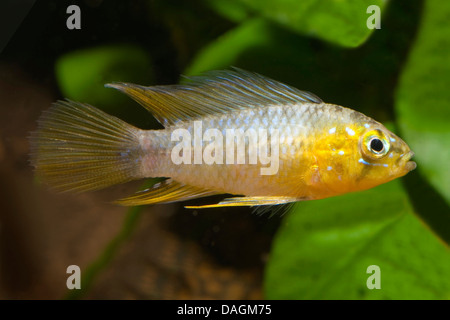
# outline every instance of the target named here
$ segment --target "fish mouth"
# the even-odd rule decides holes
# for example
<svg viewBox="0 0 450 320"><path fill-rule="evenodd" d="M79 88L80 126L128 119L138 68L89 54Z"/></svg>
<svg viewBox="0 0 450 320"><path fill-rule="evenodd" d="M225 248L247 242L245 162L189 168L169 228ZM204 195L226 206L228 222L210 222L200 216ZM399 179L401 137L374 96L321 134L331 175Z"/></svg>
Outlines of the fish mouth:
<svg viewBox="0 0 450 320"><path fill-rule="evenodd" d="M417 164L413 161L408 161L415 155L413 151L411 151L404 155L405 167L405 168L408 172L414 170L417 166Z"/></svg>

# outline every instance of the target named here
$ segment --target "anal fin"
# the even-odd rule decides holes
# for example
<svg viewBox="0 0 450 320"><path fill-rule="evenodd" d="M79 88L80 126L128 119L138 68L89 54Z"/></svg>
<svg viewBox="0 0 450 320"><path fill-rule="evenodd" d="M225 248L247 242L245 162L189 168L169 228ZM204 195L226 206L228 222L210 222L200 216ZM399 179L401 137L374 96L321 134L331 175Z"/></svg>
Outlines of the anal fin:
<svg viewBox="0 0 450 320"><path fill-rule="evenodd" d="M200 209L211 208L223 207L246 206L255 206L272 205L276 205L289 203L299 201L305 199L301 199L289 197L268 197L261 196L257 197L239 197L227 198L220 202L216 204L197 206L185 206L185 208L192 209Z"/></svg>
<svg viewBox="0 0 450 320"><path fill-rule="evenodd" d="M156 184L150 188L138 192L132 196L115 201L115 203L126 206L134 206L143 205L158 204L174 202L183 201L206 196L218 194L217 192L205 189L183 184L173 180L169 179Z"/></svg>

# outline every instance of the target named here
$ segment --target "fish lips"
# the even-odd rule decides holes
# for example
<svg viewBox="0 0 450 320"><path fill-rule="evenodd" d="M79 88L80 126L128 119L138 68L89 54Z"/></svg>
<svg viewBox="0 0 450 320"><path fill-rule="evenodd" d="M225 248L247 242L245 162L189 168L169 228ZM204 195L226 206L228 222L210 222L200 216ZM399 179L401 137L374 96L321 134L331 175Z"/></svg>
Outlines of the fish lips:
<svg viewBox="0 0 450 320"><path fill-rule="evenodd" d="M410 151L404 155L404 158L405 168L408 172L414 170L417 166L416 162L409 160L415 155L413 151Z"/></svg>

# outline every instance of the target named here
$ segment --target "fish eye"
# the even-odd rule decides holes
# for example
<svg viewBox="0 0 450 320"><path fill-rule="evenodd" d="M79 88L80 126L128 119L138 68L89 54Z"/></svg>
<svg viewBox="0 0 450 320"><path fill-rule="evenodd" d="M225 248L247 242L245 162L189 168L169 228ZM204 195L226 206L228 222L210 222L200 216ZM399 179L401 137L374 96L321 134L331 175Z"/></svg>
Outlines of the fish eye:
<svg viewBox="0 0 450 320"><path fill-rule="evenodd" d="M366 133L363 137L363 143L362 150L365 156L372 158L379 159L385 156L389 151L390 146L389 141L385 134L380 130L373 130Z"/></svg>
<svg viewBox="0 0 450 320"><path fill-rule="evenodd" d="M382 152L384 148L384 144L383 143L380 139L376 138L372 138L369 144L372 151L376 153L380 153Z"/></svg>

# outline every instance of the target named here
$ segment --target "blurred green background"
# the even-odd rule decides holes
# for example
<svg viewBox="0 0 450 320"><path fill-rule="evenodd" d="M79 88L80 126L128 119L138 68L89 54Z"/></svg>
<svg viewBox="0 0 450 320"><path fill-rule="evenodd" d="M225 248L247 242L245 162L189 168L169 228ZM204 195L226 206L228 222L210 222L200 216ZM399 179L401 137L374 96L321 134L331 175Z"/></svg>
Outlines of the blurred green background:
<svg viewBox="0 0 450 320"><path fill-rule="evenodd" d="M148 299L207 298L230 299L450 299L450 169L450 23L450 3L436 0L418 1L258 0L163 0L111 1L78 1L81 11L81 30L67 30L65 8L74 1L49 1L36 3L0 56L0 106L4 121L0 151L4 188L9 190L0 219L2 229L13 225L17 232L2 233L0 298L138 298ZM145 129L160 128L152 116L124 95L103 87L106 82L119 81L149 85L178 83L181 74L190 75L231 66L251 70L316 94L325 101L358 110L385 124L405 140L416 154L417 169L405 177L370 190L323 200L299 203L283 215L272 217L255 215L247 208L194 211L184 209L182 204L152 207L118 208L108 204L115 194L125 195L122 188L85 195L54 195L36 181L24 160L27 156L26 131L32 130L40 112L56 99L66 98L89 103ZM51 257L59 257L61 262L50 264L61 283L66 276L63 269L70 262L82 266L82 290L66 292L64 283L48 284L52 279L40 264ZM365 11L372 4L381 8L381 29L367 29L366 22L371 15ZM379 265L381 273L381 289L367 289L369 265ZM48 230L71 228L73 236L53 234L51 239L41 230L28 231L34 218ZM39 105L25 88L46 94ZM29 242L43 238L43 247L30 247ZM14 107L19 99L27 99L23 110ZM57 249L47 243L55 241L63 244ZM14 283L13 279L25 276L25 281ZM17 140L25 146L16 151ZM78 219L74 226L66 223ZM39 220L38 213L48 218ZM104 221L110 226L102 230ZM46 290L35 289L43 284ZM136 190L139 184L126 190Z"/></svg>

